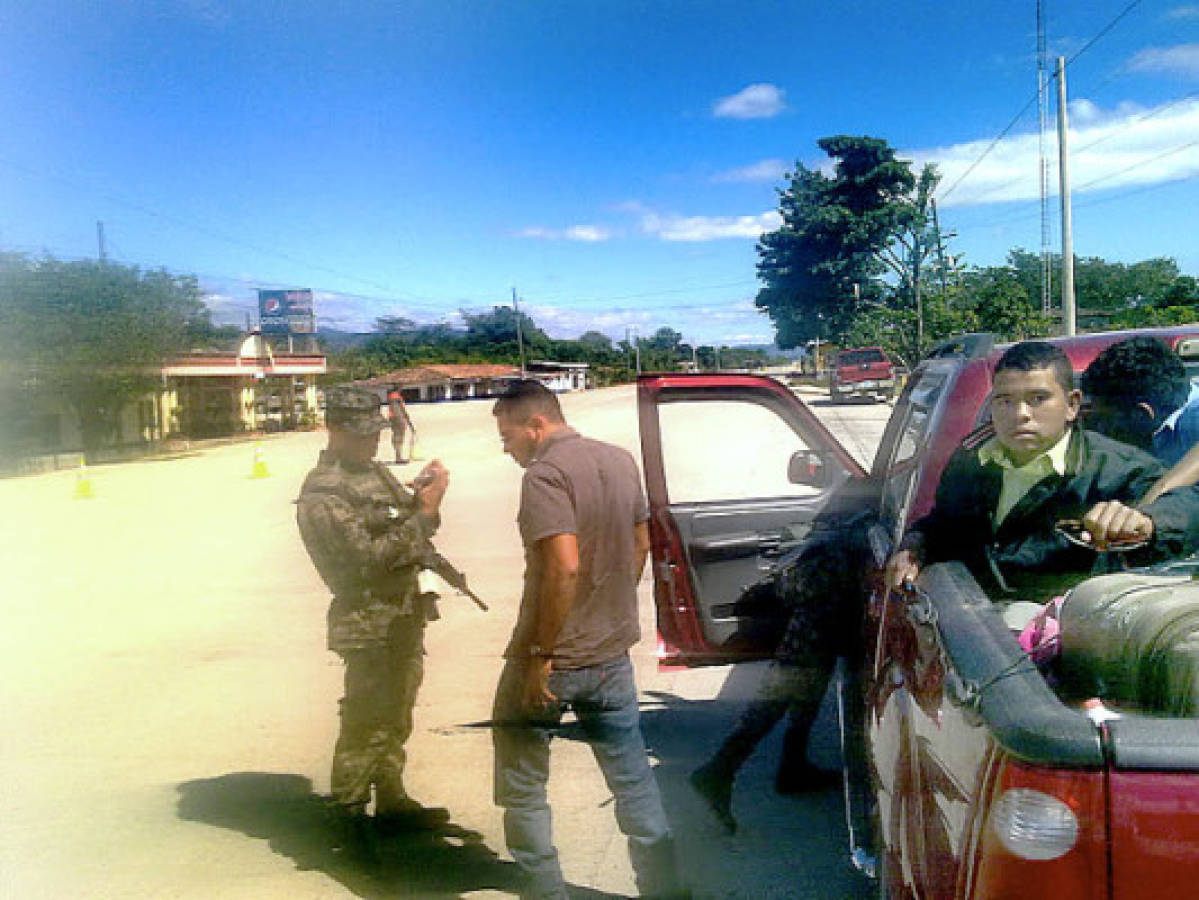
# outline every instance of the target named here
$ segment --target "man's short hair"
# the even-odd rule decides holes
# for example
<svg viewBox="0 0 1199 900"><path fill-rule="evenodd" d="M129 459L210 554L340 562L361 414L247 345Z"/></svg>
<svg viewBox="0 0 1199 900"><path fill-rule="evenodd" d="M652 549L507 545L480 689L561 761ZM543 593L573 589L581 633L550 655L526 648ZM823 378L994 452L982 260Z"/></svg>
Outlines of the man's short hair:
<svg viewBox="0 0 1199 900"><path fill-rule="evenodd" d="M1155 421L1159 422L1186 403L1190 390L1190 382L1184 365L1177 355L1162 341L1148 336L1139 336L1113 344L1098 355L1081 376L1081 387L1089 398L1109 406L1134 406L1144 402L1153 408Z"/></svg>
<svg viewBox="0 0 1199 900"><path fill-rule="evenodd" d="M540 382L532 379L520 379L511 383L495 404L493 408L493 416L502 416L515 422L525 423L534 415L542 415L548 422L561 423L565 422L557 396Z"/></svg>
<svg viewBox="0 0 1199 900"><path fill-rule="evenodd" d="M994 372L995 377L1002 371L1021 371L1026 372L1049 368L1067 396L1074 388L1074 380L1073 367L1067 355L1057 346L1044 341L1024 341L1013 346L1003 353L996 365Z"/></svg>

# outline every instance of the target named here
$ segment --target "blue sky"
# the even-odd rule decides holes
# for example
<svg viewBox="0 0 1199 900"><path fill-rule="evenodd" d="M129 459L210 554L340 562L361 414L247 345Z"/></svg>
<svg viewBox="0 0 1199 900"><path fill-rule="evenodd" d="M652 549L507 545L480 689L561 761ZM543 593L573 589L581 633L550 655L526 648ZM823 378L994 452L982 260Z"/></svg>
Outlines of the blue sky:
<svg viewBox="0 0 1199 900"><path fill-rule="evenodd" d="M941 212L951 252L974 264L999 264L1011 247L1040 248L1034 0L781 2L515 0L267 3L224 0L112 0L92 2L0 0L0 248L72 258L96 255L99 220L112 259L199 275L219 320L243 323L260 287L312 287L323 325L366 331L380 314L438 323L509 301L515 286L524 309L553 336L572 337L594 327L616 338L669 326L702 343L760 343L774 337L769 321L753 309L756 235L775 226L776 191L793 164L821 165L817 139L839 133L881 136L916 163L942 167ZM1068 57L1076 253L1129 262L1163 254L1199 276L1199 4L1126 0L1045 0L1049 53ZM1056 199L1056 135L1048 144ZM1053 200L1052 242L1061 239Z"/></svg>

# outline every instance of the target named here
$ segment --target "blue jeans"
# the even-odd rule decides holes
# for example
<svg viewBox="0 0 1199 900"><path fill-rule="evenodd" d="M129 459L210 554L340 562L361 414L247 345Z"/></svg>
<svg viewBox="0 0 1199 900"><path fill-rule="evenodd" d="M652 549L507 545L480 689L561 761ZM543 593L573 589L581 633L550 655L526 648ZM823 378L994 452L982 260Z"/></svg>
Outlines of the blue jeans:
<svg viewBox="0 0 1199 900"><path fill-rule="evenodd" d="M554 670L549 677L549 687L560 703L532 719L521 710L521 694L526 663L509 659L499 681L493 710L494 788L495 802L504 809L505 840L512 857L528 877L530 897L566 898L565 884L551 832L551 814L545 789L549 773L549 745L566 707L573 710L613 796L618 825L626 837L639 892L644 896L669 895L679 890L671 836L639 726L639 711L631 661L627 655L582 669Z"/></svg>

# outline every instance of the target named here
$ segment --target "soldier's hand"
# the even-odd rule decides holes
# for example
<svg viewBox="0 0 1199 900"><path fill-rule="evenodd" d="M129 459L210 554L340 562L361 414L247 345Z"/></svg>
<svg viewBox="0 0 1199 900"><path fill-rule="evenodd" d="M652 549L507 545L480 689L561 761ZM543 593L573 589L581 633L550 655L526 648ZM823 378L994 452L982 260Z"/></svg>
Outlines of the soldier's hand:
<svg viewBox="0 0 1199 900"><path fill-rule="evenodd" d="M436 458L423 468L414 481L415 494L422 513L431 517L437 514L449 484L449 470Z"/></svg>

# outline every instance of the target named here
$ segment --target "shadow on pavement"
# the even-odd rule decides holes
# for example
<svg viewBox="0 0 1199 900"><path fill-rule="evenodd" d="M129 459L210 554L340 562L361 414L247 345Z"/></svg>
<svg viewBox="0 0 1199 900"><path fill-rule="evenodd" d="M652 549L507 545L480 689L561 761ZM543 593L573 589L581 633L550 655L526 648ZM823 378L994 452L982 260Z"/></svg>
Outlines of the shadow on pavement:
<svg viewBox="0 0 1199 900"><path fill-rule="evenodd" d="M242 772L180 783L177 811L180 818L239 831L253 838L267 840L273 852L293 859L298 869L322 871L361 898L421 897L426 898L453 898L467 892L486 889L517 893L519 889L518 871L514 863L503 861L483 843L482 835L449 822L431 829L378 837L378 862L364 862L335 851L336 836L326 815L324 799L313 792L309 778L292 774ZM602 892L572 888L572 896L592 900L614 897Z"/></svg>
<svg viewBox="0 0 1199 900"><path fill-rule="evenodd" d="M666 692L649 691L642 712L642 730L652 755L658 760L657 776L668 818L674 829L681 865L696 899L772 897L855 900L876 896L874 886L850 866L842 791L834 789L786 797L774 792L774 775L782 753L783 721L760 745L737 776L733 806L739 825L736 835L728 836L687 780L690 772L706 761L733 727L747 700L754 695L762 663L733 666L717 698L703 701L687 700ZM828 694L810 741L808 759L824 770L837 771L841 764L832 693Z"/></svg>

